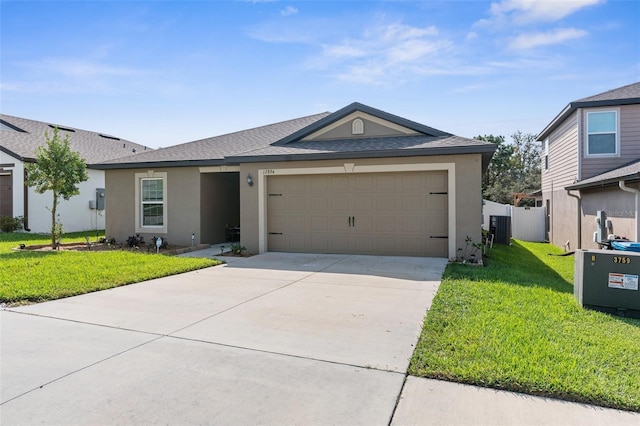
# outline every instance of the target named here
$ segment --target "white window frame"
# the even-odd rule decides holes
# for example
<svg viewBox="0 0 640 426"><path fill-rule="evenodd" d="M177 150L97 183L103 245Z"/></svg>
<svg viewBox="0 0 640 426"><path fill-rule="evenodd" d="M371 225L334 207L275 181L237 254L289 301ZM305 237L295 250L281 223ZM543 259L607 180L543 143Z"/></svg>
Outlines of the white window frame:
<svg viewBox="0 0 640 426"><path fill-rule="evenodd" d="M548 170L549 168L549 138L546 138L544 142L545 152L543 162L544 160L544 170Z"/></svg>
<svg viewBox="0 0 640 426"><path fill-rule="evenodd" d="M167 180L167 172L156 172L150 170L145 173L135 173L135 233L168 233L168 213ZM142 187L142 182L145 180L163 180L163 198L162 202L163 206L163 225L143 225L143 220L142 216L143 212ZM153 204L159 204L156 200Z"/></svg>
<svg viewBox="0 0 640 426"><path fill-rule="evenodd" d="M584 148L585 157L589 158L616 157L620 157L620 116L619 109L605 109L601 110L586 111L586 124L584 128L585 134L585 150ZM599 114L603 113L615 113L615 153L603 153L591 154L589 150L590 149L589 138L591 134L589 131L589 120L591 114ZM598 134L597 132L592 134Z"/></svg>

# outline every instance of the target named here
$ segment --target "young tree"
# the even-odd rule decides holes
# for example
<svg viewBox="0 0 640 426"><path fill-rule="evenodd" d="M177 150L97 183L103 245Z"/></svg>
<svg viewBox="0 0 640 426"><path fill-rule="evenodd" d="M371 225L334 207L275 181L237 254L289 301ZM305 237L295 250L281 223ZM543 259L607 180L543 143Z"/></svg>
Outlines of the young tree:
<svg viewBox="0 0 640 426"><path fill-rule="evenodd" d="M48 132L45 131L46 145L38 147L36 151L36 163L26 165L27 174L26 185L30 187L34 187L36 192L41 194L47 191L52 191L53 200L51 210L51 230L52 246L56 245L56 216L58 204L61 197L66 200L80 193L77 184L88 180L88 176L85 162L78 153L71 150L68 134L62 140L57 127L55 127L51 139Z"/></svg>

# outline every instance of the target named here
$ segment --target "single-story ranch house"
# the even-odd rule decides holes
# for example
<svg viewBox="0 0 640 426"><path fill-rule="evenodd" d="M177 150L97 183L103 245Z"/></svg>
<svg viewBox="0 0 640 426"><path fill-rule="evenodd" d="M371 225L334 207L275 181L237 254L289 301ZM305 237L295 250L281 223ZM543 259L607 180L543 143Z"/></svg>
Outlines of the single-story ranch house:
<svg viewBox="0 0 640 426"><path fill-rule="evenodd" d="M138 232L144 237L163 236L172 244L190 245L195 234L195 243L219 243L225 241L229 229L239 229L241 243L251 254L271 251L455 257L458 249L464 247L466 236L479 243L481 236L481 178L495 150L495 144L459 137L358 103L354 103L334 113L323 113L143 153L92 166L106 171L106 186L110 199L107 205L106 234L121 241Z"/></svg>

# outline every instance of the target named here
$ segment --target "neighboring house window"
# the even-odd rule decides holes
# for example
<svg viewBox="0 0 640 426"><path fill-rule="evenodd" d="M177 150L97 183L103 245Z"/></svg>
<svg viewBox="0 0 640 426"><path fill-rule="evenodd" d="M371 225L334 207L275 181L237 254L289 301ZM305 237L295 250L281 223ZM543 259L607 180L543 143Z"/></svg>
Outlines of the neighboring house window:
<svg viewBox="0 0 640 426"><path fill-rule="evenodd" d="M544 165L544 169L547 170L548 170L549 166L549 138L545 139L545 148Z"/></svg>
<svg viewBox="0 0 640 426"><path fill-rule="evenodd" d="M136 201L136 232L142 232L167 233L167 172L161 173L150 171L146 173L135 173L136 187L135 195Z"/></svg>
<svg viewBox="0 0 640 426"><path fill-rule="evenodd" d="M352 134L355 135L359 135L364 134L364 123L362 119L358 118L353 120L352 125Z"/></svg>
<svg viewBox="0 0 640 426"><path fill-rule="evenodd" d="M618 155L618 138L617 111L601 111L597 112L587 112L587 156L612 155Z"/></svg>

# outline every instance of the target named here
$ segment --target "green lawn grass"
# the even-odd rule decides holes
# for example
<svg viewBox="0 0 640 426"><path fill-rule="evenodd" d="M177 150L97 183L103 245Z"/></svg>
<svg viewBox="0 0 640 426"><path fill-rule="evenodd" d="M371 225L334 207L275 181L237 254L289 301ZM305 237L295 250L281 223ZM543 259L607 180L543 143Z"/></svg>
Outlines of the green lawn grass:
<svg viewBox="0 0 640 426"><path fill-rule="evenodd" d="M45 244L50 243L50 238L46 235L19 233L0 233L0 303L13 304L20 304L46 301L96 291L216 265L218 261L201 258L186 258L116 250L110 251L17 251L12 249L21 243L28 245ZM96 240L96 231L89 231L85 233L66 234L62 242L85 241L84 236L89 236L92 242Z"/></svg>
<svg viewBox="0 0 640 426"><path fill-rule="evenodd" d="M640 411L640 321L617 317L581 308L573 296L573 256L548 256L562 251L552 245L515 241L512 246L494 246L485 268L456 264L448 265L441 286L425 319L424 327L410 365L410 374L595 404L604 406Z"/></svg>

